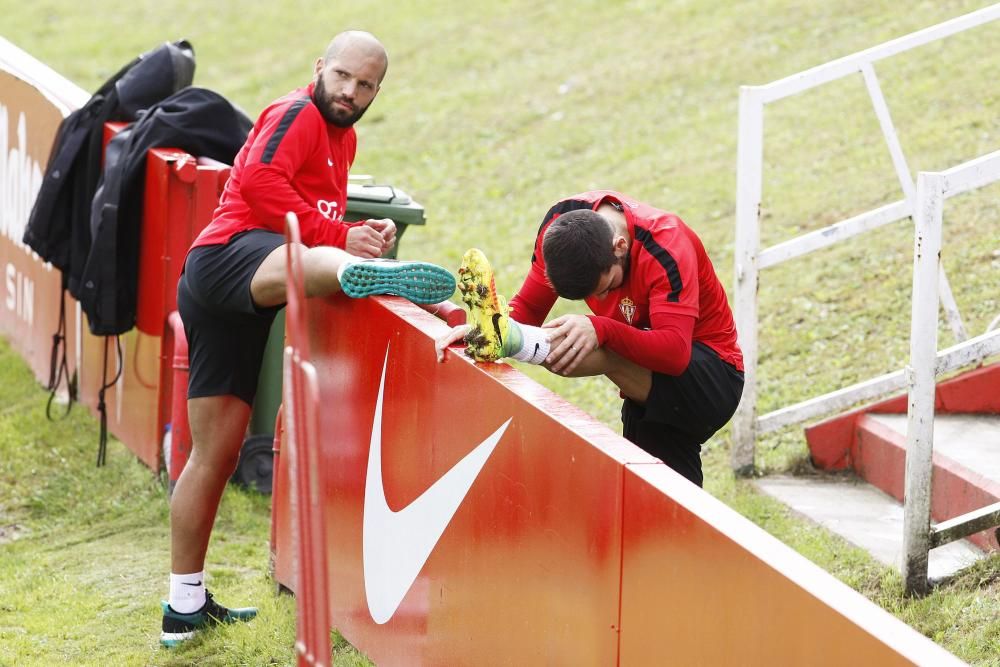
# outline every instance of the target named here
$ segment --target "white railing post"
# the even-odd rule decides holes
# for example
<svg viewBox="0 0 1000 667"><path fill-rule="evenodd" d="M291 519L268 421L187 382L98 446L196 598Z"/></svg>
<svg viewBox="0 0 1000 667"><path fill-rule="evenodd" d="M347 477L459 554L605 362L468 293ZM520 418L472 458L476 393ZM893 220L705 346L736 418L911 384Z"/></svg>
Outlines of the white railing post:
<svg viewBox="0 0 1000 667"><path fill-rule="evenodd" d="M735 321L745 366L745 381L742 400L734 418L731 457L731 467L737 474L746 475L753 472L756 434L758 334L757 327L759 270L758 261L760 238L760 208L762 192L763 150L763 103L754 87L744 86L740 90L735 247Z"/></svg>
<svg viewBox="0 0 1000 667"><path fill-rule="evenodd" d="M907 593L924 594L928 589L928 554L930 547L930 518L935 390L935 369L937 354L938 310L939 306L938 287L942 234L942 214L945 180L941 174L922 172L918 175L916 209L914 213L915 228L910 361L908 372L909 389L904 498L903 576Z"/></svg>

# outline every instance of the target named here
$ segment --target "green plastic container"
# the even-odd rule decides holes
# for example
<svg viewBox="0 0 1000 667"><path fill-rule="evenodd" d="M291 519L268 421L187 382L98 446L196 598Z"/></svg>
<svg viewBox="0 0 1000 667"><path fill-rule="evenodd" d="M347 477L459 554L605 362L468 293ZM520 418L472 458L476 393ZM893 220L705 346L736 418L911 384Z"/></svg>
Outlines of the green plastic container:
<svg viewBox="0 0 1000 667"><path fill-rule="evenodd" d="M345 215L345 221L352 222L360 220L389 218L395 222L397 229L397 244L386 257L395 258L401 238L410 225L425 225L424 208L415 202L404 192L387 185L361 184L350 183L348 187L347 209Z"/></svg>

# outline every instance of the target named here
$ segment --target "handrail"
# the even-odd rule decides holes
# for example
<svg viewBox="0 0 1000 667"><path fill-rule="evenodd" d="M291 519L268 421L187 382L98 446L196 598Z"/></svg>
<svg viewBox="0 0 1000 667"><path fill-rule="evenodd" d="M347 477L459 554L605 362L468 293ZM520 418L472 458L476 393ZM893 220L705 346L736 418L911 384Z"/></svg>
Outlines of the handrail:
<svg viewBox="0 0 1000 667"><path fill-rule="evenodd" d="M877 61L987 23L1000 19L1000 3L953 19L761 86L744 86L740 88L737 168L734 311L746 375L743 398L734 418L731 466L739 475L753 472L756 435L824 413L823 401L829 399L828 410L844 407L843 397L856 390L855 400L863 400L901 388L898 375L882 376L842 390L757 418L758 310L759 272L764 269L916 214L916 191L872 64ZM760 243L760 209L762 197L763 137L764 105L852 74L862 73L902 190L903 198L761 250ZM997 162L996 152L953 167L944 173L955 183L947 189L947 197L977 187ZM939 269L938 283L939 297L952 332L960 342L968 336L946 275ZM991 325L990 330L1000 324L1000 316Z"/></svg>

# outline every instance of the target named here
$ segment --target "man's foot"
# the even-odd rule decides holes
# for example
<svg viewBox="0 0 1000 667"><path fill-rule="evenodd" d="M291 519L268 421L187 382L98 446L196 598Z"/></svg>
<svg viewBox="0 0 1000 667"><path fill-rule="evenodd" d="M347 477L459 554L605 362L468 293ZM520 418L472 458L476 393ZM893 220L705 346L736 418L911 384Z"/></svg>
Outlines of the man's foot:
<svg viewBox="0 0 1000 667"><path fill-rule="evenodd" d="M162 602L163 617L160 644L166 647L173 647L193 637L196 630L200 628L222 623L226 624L241 621L249 621L257 615L257 609L253 607L229 609L220 605L214 601L211 593L206 592L206 601L204 606L199 610L189 614L182 614L173 610L167 602Z"/></svg>
<svg viewBox="0 0 1000 667"><path fill-rule="evenodd" d="M467 355L478 361L495 361L505 356L503 346L508 334L509 326L508 308L505 300L496 293L493 270L484 254L474 247L466 252L458 272L458 287L463 301L469 309L472 328L465 338Z"/></svg>
<svg viewBox="0 0 1000 667"><path fill-rule="evenodd" d="M396 295L418 304L432 304L447 300L455 292L455 278L450 272L439 266L425 262L403 261L384 259L364 259L348 264L339 276L342 289L347 296L354 298L361 298L374 295Z"/></svg>

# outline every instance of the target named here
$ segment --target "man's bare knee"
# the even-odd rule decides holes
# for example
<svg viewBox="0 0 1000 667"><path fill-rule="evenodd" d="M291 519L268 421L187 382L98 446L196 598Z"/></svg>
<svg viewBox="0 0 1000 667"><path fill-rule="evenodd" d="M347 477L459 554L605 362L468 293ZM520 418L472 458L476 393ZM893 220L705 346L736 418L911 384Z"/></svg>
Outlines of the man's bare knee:
<svg viewBox="0 0 1000 667"><path fill-rule="evenodd" d="M192 459L197 465L202 464L218 469L226 469L231 465L235 467L249 420L250 408L246 403L234 396L213 396L190 399L188 403L189 420L192 438Z"/></svg>
<svg viewBox="0 0 1000 667"><path fill-rule="evenodd" d="M306 296L325 296L335 293L341 289L337 272L346 260L357 259L342 249L329 246L317 246L304 251L302 255L304 285Z"/></svg>
<svg viewBox="0 0 1000 667"><path fill-rule="evenodd" d="M648 369L641 366L605 348L598 348L590 353L567 377L584 377L600 375L604 375L619 388L623 395L641 404L645 403L652 385L652 372Z"/></svg>
<svg viewBox="0 0 1000 667"><path fill-rule="evenodd" d="M286 280L287 244L282 244L269 253L260 265L252 278L250 286L251 296L256 306L263 308L281 305L286 302Z"/></svg>

